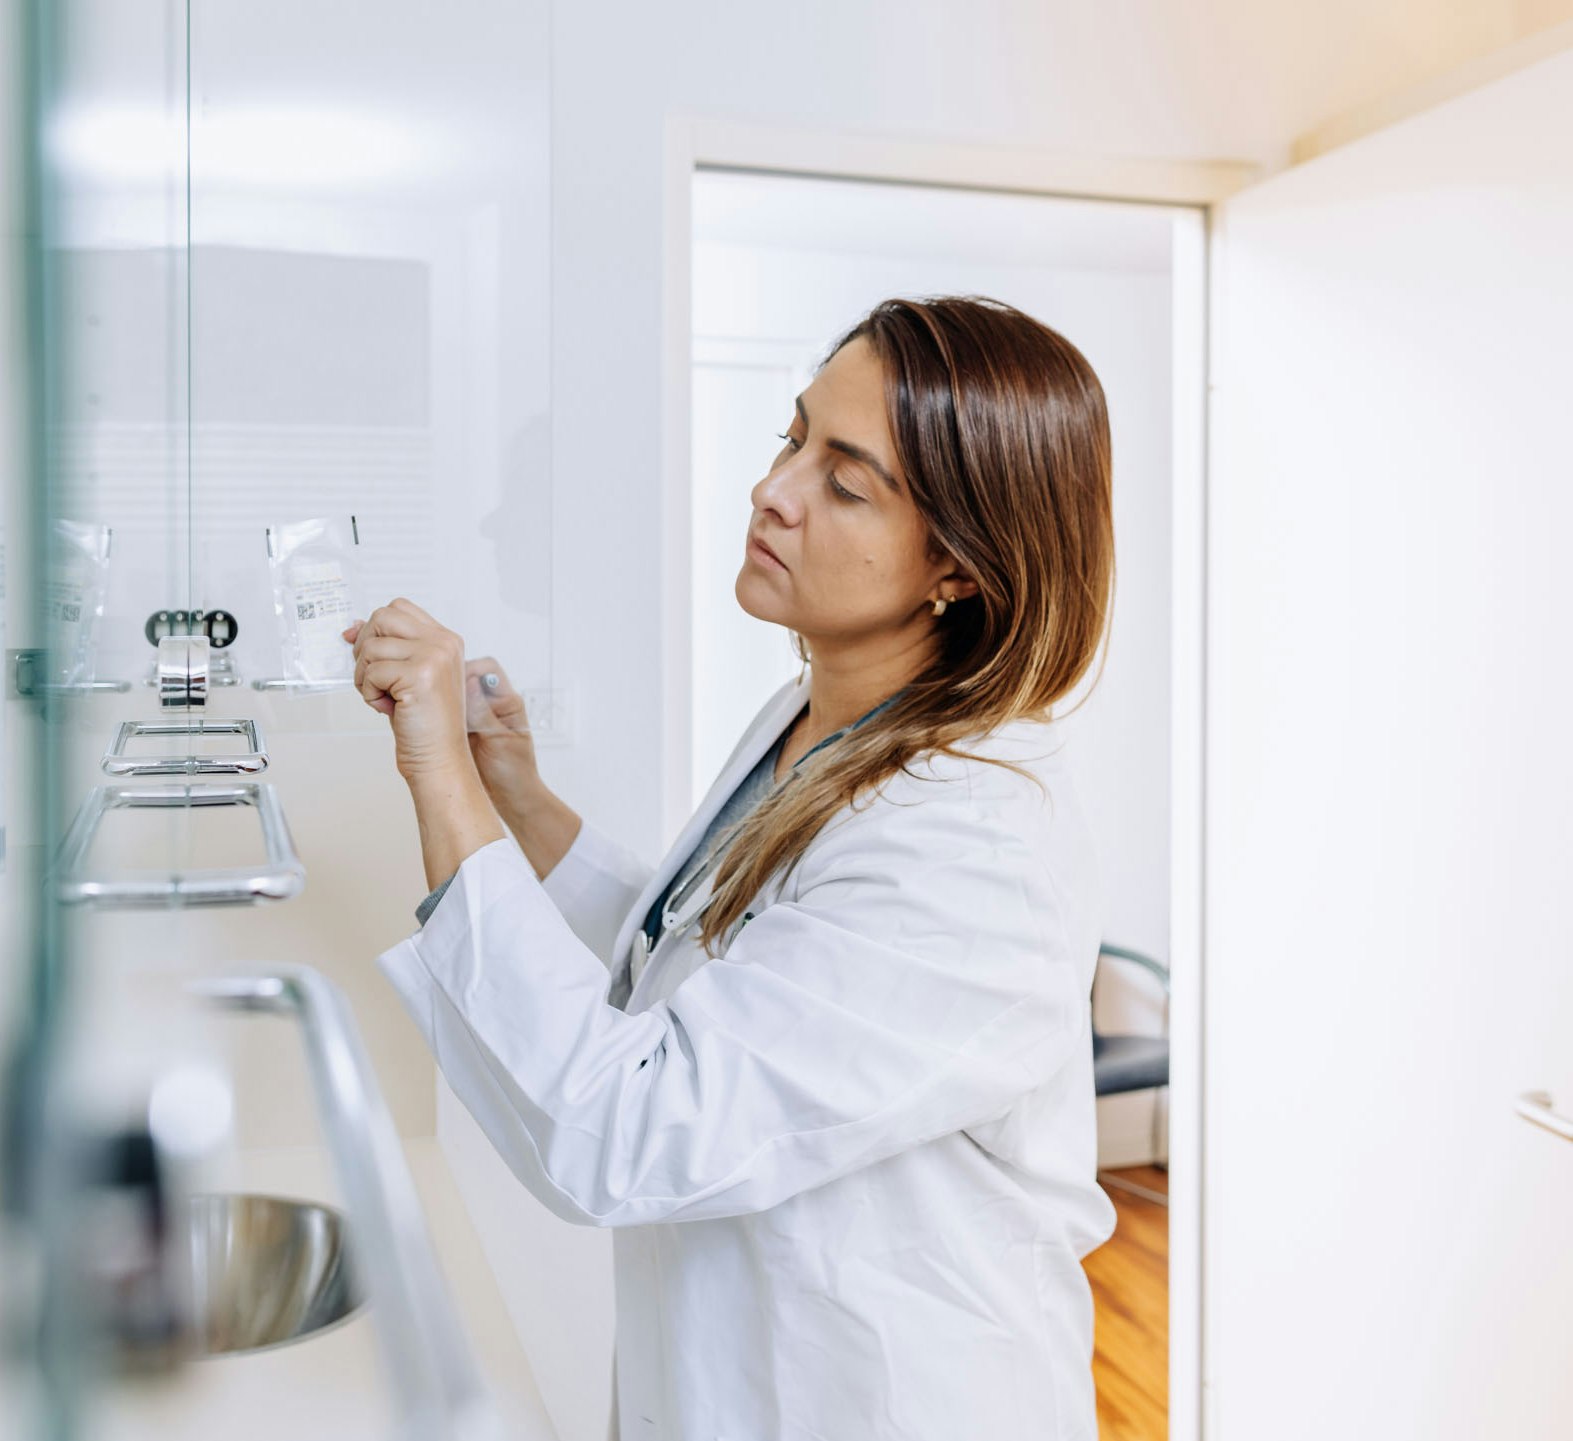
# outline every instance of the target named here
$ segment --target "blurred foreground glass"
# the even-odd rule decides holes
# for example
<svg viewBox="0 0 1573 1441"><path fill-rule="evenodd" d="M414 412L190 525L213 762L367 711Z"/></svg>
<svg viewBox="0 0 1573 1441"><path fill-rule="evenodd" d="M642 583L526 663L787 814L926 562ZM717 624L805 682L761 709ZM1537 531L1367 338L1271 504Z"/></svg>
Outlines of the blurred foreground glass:
<svg viewBox="0 0 1573 1441"><path fill-rule="evenodd" d="M79 1433L94 1363L85 1274L74 1266L94 1228L110 1216L122 1252L116 1291L136 1300L137 1326L156 1348L167 1326L163 1275L136 1258L158 1215L146 1115L122 1118L85 1082L75 1046L77 917L53 900L48 866L96 764L107 720L141 676L131 666L129 590L148 581L178 605L190 605L187 147L189 138L185 4L161 0L30 0L5 10L4 190L0 192L8 243L0 326L6 357L0 431L5 487L0 533L5 616L4 787L0 792L5 857L0 1016L3 1229L0 1233L1 1410L22 1435L67 1436ZM147 838L146 864L159 865L163 837Z"/></svg>

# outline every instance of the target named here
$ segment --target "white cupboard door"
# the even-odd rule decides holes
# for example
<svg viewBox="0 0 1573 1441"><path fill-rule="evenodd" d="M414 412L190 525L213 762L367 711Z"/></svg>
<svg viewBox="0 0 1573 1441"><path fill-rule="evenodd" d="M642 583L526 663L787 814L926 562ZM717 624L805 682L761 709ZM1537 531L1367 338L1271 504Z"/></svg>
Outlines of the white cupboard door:
<svg viewBox="0 0 1573 1441"><path fill-rule="evenodd" d="M1543 1089L1573 1114L1573 51L1562 53L1238 193L1216 215L1209 520L1203 1364L1205 1441L1567 1440L1573 1428L1573 1143L1516 1115L1519 1094Z"/></svg>

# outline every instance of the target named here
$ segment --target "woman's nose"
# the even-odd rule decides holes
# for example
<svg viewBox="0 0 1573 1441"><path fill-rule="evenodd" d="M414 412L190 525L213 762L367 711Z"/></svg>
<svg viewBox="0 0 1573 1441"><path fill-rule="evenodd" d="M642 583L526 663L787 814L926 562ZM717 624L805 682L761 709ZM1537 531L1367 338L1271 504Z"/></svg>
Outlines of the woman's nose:
<svg viewBox="0 0 1573 1441"><path fill-rule="evenodd" d="M800 520L802 503L801 485L797 484L796 469L789 460L769 471L751 490L751 501L756 511L774 513L782 525L793 526Z"/></svg>

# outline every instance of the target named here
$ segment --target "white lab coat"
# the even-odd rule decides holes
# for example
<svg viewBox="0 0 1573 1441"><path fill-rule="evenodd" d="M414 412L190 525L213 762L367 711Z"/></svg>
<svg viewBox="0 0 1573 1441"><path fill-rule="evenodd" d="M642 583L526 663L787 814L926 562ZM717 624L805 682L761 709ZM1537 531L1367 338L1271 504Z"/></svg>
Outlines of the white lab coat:
<svg viewBox="0 0 1573 1441"><path fill-rule="evenodd" d="M1087 832L1051 725L1014 723L970 748L1028 763L1047 791L1003 767L939 757L891 780L877 798L833 817L786 880L772 882L718 959L705 958L693 930L663 938L639 976L631 975L634 931L720 806L807 701L806 685L793 684L765 706L666 860L653 872L588 826L543 883L510 840L491 843L467 859L425 928L379 958L454 1088L522 1183L554 1212L575 1222L615 1227L617 1416L626 1441L1093 1441L1097 1433L1091 1366L1093 1306L1080 1259L1112 1235L1115 1211L1097 1184L1089 995L1100 935L1097 881Z"/></svg>

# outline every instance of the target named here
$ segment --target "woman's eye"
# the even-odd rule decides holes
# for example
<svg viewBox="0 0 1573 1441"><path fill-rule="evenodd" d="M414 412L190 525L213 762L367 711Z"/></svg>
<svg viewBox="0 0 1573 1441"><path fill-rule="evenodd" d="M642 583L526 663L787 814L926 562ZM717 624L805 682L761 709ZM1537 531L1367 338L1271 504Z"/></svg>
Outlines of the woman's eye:
<svg viewBox="0 0 1573 1441"><path fill-rule="evenodd" d="M827 475L827 481L832 493L842 500L860 502L866 499L842 485L832 471ZM785 447L793 452L801 450L801 443L788 432L778 432L776 436L785 443Z"/></svg>

